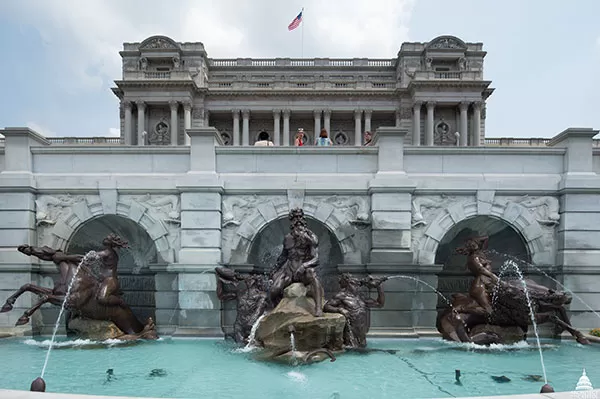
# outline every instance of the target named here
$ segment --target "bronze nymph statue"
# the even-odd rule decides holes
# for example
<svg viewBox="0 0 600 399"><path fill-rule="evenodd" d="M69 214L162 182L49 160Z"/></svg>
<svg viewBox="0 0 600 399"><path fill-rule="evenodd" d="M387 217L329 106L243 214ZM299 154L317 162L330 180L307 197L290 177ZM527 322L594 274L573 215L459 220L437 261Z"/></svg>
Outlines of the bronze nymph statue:
<svg viewBox="0 0 600 399"><path fill-rule="evenodd" d="M232 300L237 300L237 312L236 319L234 323L234 333L233 337L236 342L242 344L247 343L252 327L267 309L268 305L268 284L267 277L262 274L257 274L243 275L225 267L218 267L215 269L217 280L217 295L219 299L223 301Z"/></svg>
<svg viewBox="0 0 600 399"><path fill-rule="evenodd" d="M366 336L370 326L370 308L382 308L385 303L385 298L382 283L387 280L387 277L377 278L369 277L363 280L354 277L347 273L340 275L339 282L341 289L337 294L325 303L324 311L330 313L339 313L345 316L346 320L346 325L344 331L344 346L352 348L365 348L367 345ZM361 287L376 288L378 293L377 299L362 296L360 292Z"/></svg>

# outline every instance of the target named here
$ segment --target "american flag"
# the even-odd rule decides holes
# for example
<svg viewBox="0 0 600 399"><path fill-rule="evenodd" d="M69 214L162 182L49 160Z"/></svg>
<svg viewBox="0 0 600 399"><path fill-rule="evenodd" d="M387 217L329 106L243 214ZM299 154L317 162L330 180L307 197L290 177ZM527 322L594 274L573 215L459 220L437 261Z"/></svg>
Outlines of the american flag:
<svg viewBox="0 0 600 399"><path fill-rule="evenodd" d="M301 24L302 20L302 10L298 15L288 26L288 30L291 31L295 29Z"/></svg>

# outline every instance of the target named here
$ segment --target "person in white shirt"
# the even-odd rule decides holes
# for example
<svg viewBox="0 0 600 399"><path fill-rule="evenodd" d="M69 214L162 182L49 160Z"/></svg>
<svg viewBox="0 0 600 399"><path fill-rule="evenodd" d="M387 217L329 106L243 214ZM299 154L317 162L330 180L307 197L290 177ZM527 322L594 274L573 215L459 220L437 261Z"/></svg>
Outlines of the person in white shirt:
<svg viewBox="0 0 600 399"><path fill-rule="evenodd" d="M268 133L265 131L263 131L259 133L258 141L254 142L254 146L274 146L273 142L271 140L270 142L270 137Z"/></svg>

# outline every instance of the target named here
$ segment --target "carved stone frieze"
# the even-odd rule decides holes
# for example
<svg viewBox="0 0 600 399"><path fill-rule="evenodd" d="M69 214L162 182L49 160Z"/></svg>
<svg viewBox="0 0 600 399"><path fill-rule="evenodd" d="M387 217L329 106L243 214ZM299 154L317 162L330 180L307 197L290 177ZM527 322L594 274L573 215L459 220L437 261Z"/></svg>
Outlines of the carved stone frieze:
<svg viewBox="0 0 600 399"><path fill-rule="evenodd" d="M358 196L341 196L335 195L330 197L325 198L325 202L331 204L339 211L344 213L351 224L360 225L366 225L370 224L370 207L368 202L364 197Z"/></svg>
<svg viewBox="0 0 600 399"><path fill-rule="evenodd" d="M529 211L541 225L550 226L554 226L558 225L560 220L559 209L559 202L557 198L549 196L535 197L536 196L525 196L517 198L510 201L521 205L529 210Z"/></svg>
<svg viewBox="0 0 600 399"><path fill-rule="evenodd" d="M255 210L257 205L261 202L261 198L257 195L241 196L226 196L223 200L222 204L223 208L223 227L232 226L239 226L244 220L248 216Z"/></svg>
<svg viewBox="0 0 600 399"><path fill-rule="evenodd" d="M465 48L464 44L457 39L452 37L440 37L431 42L427 47L430 49L463 49Z"/></svg>
<svg viewBox="0 0 600 399"><path fill-rule="evenodd" d="M178 195L157 195L147 194L143 196L134 198L135 201L147 207L149 211L157 215L163 221L170 224L180 224L180 201Z"/></svg>
<svg viewBox="0 0 600 399"><path fill-rule="evenodd" d="M442 194L443 195L421 196L415 196L412 201L412 207L411 211L412 221L412 227L414 228L428 225L435 217L441 208L444 208L456 200L456 197L452 197Z"/></svg>
<svg viewBox="0 0 600 399"><path fill-rule="evenodd" d="M66 195L42 195L37 198L35 202L36 206L36 225L52 225L56 224L57 220L62 217L64 220L71 212L71 206L78 202L85 201L85 196L80 195L78 196L72 196L68 194Z"/></svg>

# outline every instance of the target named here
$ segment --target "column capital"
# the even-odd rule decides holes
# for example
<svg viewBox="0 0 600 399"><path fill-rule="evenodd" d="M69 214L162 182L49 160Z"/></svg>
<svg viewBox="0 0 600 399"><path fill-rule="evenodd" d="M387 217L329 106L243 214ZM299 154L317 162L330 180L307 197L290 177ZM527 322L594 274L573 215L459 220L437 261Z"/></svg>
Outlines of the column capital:
<svg viewBox="0 0 600 399"><path fill-rule="evenodd" d="M463 111L467 111L470 105L470 102L466 101L463 101L459 103L459 108L461 112Z"/></svg>
<svg viewBox="0 0 600 399"><path fill-rule="evenodd" d="M289 118L291 114L291 110L289 109L285 109L282 111L284 118Z"/></svg>
<svg viewBox="0 0 600 399"><path fill-rule="evenodd" d="M413 110L416 111L420 110L420 109L422 106L423 102L421 101L415 101L413 104Z"/></svg>
<svg viewBox="0 0 600 399"><path fill-rule="evenodd" d="M238 118L239 119L240 114L240 110L238 109L232 109L231 111L234 118Z"/></svg>
<svg viewBox="0 0 600 399"><path fill-rule="evenodd" d="M250 114L250 110L249 109L245 109L241 111L242 113L242 117L245 119L249 118Z"/></svg>
<svg viewBox="0 0 600 399"><path fill-rule="evenodd" d="M178 106L179 106L179 102L174 100L170 100L172 101L169 101L169 105L172 112L173 111L177 110Z"/></svg>
<svg viewBox="0 0 600 399"><path fill-rule="evenodd" d="M355 109L354 111L354 115L355 119L361 118L363 111L364 110L359 109Z"/></svg>
<svg viewBox="0 0 600 399"><path fill-rule="evenodd" d="M474 109L479 110L481 110L482 106L482 102L481 101L477 101L472 103L474 104L473 105Z"/></svg>
<svg viewBox="0 0 600 399"><path fill-rule="evenodd" d="M123 101L122 100L122 105L125 110L129 109L130 111L132 107L132 102L127 100Z"/></svg>
<svg viewBox="0 0 600 399"><path fill-rule="evenodd" d="M371 109L365 109L364 112L365 117L370 117L372 114L373 110Z"/></svg>
<svg viewBox="0 0 600 399"><path fill-rule="evenodd" d="M325 117L330 117L331 115L331 110L329 109L325 109L324 108L323 113Z"/></svg>
<svg viewBox="0 0 600 399"><path fill-rule="evenodd" d="M277 118L280 118L281 114L282 111L279 109L274 109L273 112L273 116Z"/></svg>
<svg viewBox="0 0 600 399"><path fill-rule="evenodd" d="M426 104L428 110L431 110L435 108L436 104L436 102L434 101L428 101Z"/></svg>
<svg viewBox="0 0 600 399"><path fill-rule="evenodd" d="M183 106L185 111L191 111L192 107L192 103L187 101L185 102L183 102Z"/></svg>
<svg viewBox="0 0 600 399"><path fill-rule="evenodd" d="M145 108L146 104L143 100L136 100L135 103L138 108L143 108L141 109Z"/></svg>
<svg viewBox="0 0 600 399"><path fill-rule="evenodd" d="M323 111L321 110L313 110L313 113L315 118L319 117L320 118Z"/></svg>

